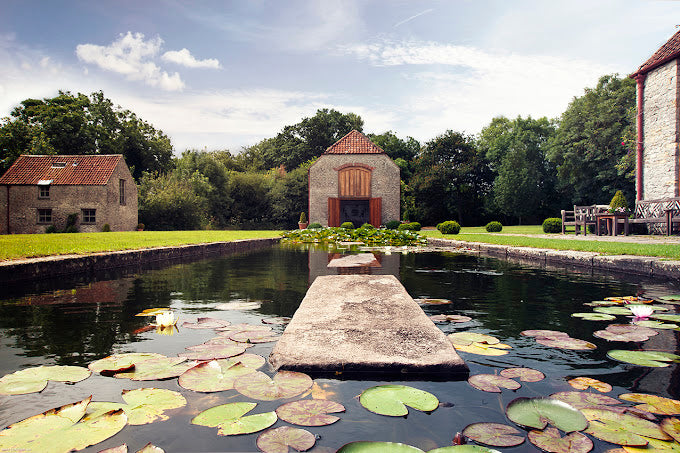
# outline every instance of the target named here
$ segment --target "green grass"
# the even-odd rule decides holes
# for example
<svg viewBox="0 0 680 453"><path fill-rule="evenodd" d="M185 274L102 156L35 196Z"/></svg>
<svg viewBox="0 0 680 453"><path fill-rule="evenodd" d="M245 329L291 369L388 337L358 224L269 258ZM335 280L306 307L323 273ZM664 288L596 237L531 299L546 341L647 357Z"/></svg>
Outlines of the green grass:
<svg viewBox="0 0 680 453"><path fill-rule="evenodd" d="M0 236L0 260L5 260L67 254L87 254L99 252L148 248L155 247L230 241L244 239L278 237L281 231L249 231L147 231L92 233L49 234L38 234L4 235Z"/></svg>
<svg viewBox="0 0 680 453"><path fill-rule="evenodd" d="M459 235L443 235L437 230L420 231L428 237L436 237L471 242L477 242L502 245L541 248L595 252L610 255L629 255L652 256L674 259L680 259L680 245L674 244L643 244L628 242L620 242L590 241L570 239L562 239L566 236L556 235L555 239L539 237L512 236L495 233L486 233L483 227L465 227ZM502 233L527 234L543 234L541 229L539 233L521 232L512 230L513 227L503 227ZM541 228L540 226L530 227L520 227L522 229Z"/></svg>

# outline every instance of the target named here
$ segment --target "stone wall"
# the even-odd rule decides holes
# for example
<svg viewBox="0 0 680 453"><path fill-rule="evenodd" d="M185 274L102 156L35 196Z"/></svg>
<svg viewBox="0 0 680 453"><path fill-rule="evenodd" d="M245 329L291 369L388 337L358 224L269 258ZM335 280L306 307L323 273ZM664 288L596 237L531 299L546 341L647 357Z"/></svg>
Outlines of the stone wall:
<svg viewBox="0 0 680 453"><path fill-rule="evenodd" d="M65 229L68 215L78 213L77 225L80 232L100 232L104 224L108 223L112 231L130 231L136 229L138 222L138 207L137 188L125 163L121 160L112 175L107 185L50 185L49 198L39 198L39 187L35 185L0 186L0 234L43 233L52 224L59 230ZM38 223L38 209L52 209L52 223ZM95 223L83 223L83 209L95 209ZM120 180L124 180L125 204L121 206L119 198L119 188ZM9 212L9 233L7 218ZM6 207L9 198L9 210Z"/></svg>
<svg viewBox="0 0 680 453"><path fill-rule="evenodd" d="M400 220L400 168L385 154L324 154L309 168L309 223L317 222L328 227L328 198L338 197L338 173L336 169L343 165L350 164L363 164L374 168L371 177L371 198L382 198L382 205L381 224L394 220Z"/></svg>
<svg viewBox="0 0 680 453"><path fill-rule="evenodd" d="M678 114L679 84L678 72L680 68L676 59L649 72L645 80L644 90L643 141L644 145L643 158L643 200L679 196L678 191L678 123L680 119Z"/></svg>

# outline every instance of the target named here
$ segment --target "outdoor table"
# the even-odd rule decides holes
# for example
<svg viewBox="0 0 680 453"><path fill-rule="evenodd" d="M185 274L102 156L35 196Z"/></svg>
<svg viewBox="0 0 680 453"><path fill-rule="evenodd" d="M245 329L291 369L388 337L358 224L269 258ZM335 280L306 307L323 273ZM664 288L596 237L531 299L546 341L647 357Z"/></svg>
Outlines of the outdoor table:
<svg viewBox="0 0 680 453"><path fill-rule="evenodd" d="M615 236L619 234L618 227L620 218L624 220L624 229L623 233L626 237L629 233L629 213L612 213L604 212L595 214L596 224L596 233L598 236L601 235L600 230L601 221L606 221L607 225L607 230L611 236Z"/></svg>

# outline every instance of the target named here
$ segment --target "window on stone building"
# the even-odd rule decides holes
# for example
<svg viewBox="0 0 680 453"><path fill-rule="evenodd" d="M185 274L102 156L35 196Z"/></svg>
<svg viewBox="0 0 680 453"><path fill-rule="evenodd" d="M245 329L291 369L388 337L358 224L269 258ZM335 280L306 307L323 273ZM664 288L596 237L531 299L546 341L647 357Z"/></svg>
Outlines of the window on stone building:
<svg viewBox="0 0 680 453"><path fill-rule="evenodd" d="M82 223L86 224L96 223L96 209L82 209L82 219L83 219Z"/></svg>
<svg viewBox="0 0 680 453"><path fill-rule="evenodd" d="M39 198L45 199L50 197L50 186L48 185L40 185L39 188Z"/></svg>
<svg viewBox="0 0 680 453"><path fill-rule="evenodd" d="M52 209L38 209L38 223L43 224L52 223Z"/></svg>
<svg viewBox="0 0 680 453"><path fill-rule="evenodd" d="M125 205L125 180L120 178L119 183L119 201L120 205Z"/></svg>

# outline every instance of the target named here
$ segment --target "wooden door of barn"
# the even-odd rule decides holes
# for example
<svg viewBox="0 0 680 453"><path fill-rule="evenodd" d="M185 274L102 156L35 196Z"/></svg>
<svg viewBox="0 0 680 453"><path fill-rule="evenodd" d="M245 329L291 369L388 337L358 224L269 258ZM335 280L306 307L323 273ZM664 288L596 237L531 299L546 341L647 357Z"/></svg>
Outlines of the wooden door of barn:
<svg viewBox="0 0 680 453"><path fill-rule="evenodd" d="M377 227L381 225L382 207L382 201L381 197L371 198L371 170L362 166L351 166L338 170L338 198L328 198L328 226L340 226L343 221L351 221L355 223L355 227L359 227L361 223L368 222Z"/></svg>

